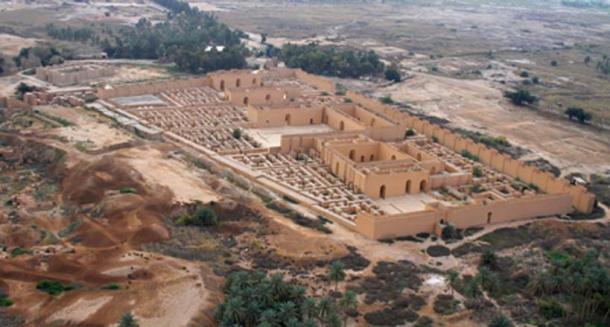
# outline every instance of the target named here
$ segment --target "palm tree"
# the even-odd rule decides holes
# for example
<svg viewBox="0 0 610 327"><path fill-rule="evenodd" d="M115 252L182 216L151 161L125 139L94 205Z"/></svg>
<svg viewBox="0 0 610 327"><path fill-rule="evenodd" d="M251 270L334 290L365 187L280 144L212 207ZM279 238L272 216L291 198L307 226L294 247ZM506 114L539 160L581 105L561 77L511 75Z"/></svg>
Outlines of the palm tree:
<svg viewBox="0 0 610 327"><path fill-rule="evenodd" d="M321 323L325 323L330 317L331 315L335 310L334 304L333 300L328 297L325 297L319 301L318 306L319 319Z"/></svg>
<svg viewBox="0 0 610 327"><path fill-rule="evenodd" d="M317 309L315 300L313 298L307 297L305 299L301 305L301 311L303 315L303 320L311 319L317 316Z"/></svg>
<svg viewBox="0 0 610 327"><path fill-rule="evenodd" d="M339 302L339 304L343 313L344 320L343 325L346 326L347 324L348 316L348 312L357 308L357 304L358 304L356 295L353 291L349 290L347 290L343 295L343 296Z"/></svg>
<svg viewBox="0 0 610 327"><path fill-rule="evenodd" d="M338 284L339 282L344 280L346 276L346 274L344 270L344 264L340 261L334 261L330 266L329 272L329 276L331 280L335 282L335 291L339 290L338 289Z"/></svg>

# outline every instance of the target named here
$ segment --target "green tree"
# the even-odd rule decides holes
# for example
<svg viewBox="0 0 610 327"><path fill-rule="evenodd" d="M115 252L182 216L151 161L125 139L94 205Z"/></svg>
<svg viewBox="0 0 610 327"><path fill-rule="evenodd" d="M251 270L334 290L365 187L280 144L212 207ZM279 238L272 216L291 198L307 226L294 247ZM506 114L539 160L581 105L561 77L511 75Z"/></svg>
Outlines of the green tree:
<svg viewBox="0 0 610 327"><path fill-rule="evenodd" d="M121 319L119 325L119 327L139 327L139 324L131 313L126 313Z"/></svg>
<svg viewBox="0 0 610 327"><path fill-rule="evenodd" d="M385 72L384 73L386 79L392 81L396 83L398 83L401 81L401 77L399 69L397 65L393 64L386 68Z"/></svg>
<svg viewBox="0 0 610 327"><path fill-rule="evenodd" d="M571 120L575 117L579 122L584 124L586 122L592 119L592 115L588 112L586 112L583 108L575 107L570 107L566 109L565 113L569 118Z"/></svg>
<svg viewBox="0 0 610 327"><path fill-rule="evenodd" d="M294 326L303 327L311 327L316 326L315 321L323 322L327 326L336 310L334 303L329 299L327 304L323 304L324 299L317 305L314 299L305 296L305 289L300 285L285 283L281 274L275 274L269 278L264 272L251 272L241 271L230 274L226 281L224 292L225 297L223 303L217 307L215 318L220 326L242 326L246 327L255 326L290 327Z"/></svg>
<svg viewBox="0 0 610 327"><path fill-rule="evenodd" d="M35 89L34 87L27 84L23 82L22 82L20 83L19 83L15 90L15 94L17 97L17 98L22 100L24 94L34 91Z"/></svg>
<svg viewBox="0 0 610 327"><path fill-rule="evenodd" d="M537 101L537 97L533 95L528 91L526 90L520 89L518 90L513 92L511 91L505 92L505 97L511 100L513 104L517 105L518 106L523 106L528 104L532 104Z"/></svg>
<svg viewBox="0 0 610 327"><path fill-rule="evenodd" d="M242 134L241 129L237 128L235 128L232 133L232 136L236 139L240 139Z"/></svg>
<svg viewBox="0 0 610 327"><path fill-rule="evenodd" d="M343 295L339 302L339 305L341 309L343 316L343 325L347 327L347 322L349 315L350 312L356 310L358 302L357 299L356 293L350 290L347 290Z"/></svg>
<svg viewBox="0 0 610 327"><path fill-rule="evenodd" d="M346 276L346 274L344 270L344 264L340 261L336 261L332 262L329 268L329 279L335 282L335 291L339 290L338 289L338 283L344 280Z"/></svg>
<svg viewBox="0 0 610 327"><path fill-rule="evenodd" d="M384 65L374 51L360 51L344 49L330 46L321 46L316 43L312 43L305 45L285 44L280 51L279 57L289 68L300 68L309 73L347 78L356 78L364 76L380 75L384 70Z"/></svg>

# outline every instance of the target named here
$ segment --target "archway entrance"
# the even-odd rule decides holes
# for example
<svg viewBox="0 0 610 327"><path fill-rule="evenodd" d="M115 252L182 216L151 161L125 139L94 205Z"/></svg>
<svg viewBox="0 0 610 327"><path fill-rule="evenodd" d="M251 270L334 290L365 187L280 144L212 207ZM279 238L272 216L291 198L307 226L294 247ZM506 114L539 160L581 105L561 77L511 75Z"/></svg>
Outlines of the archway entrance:
<svg viewBox="0 0 610 327"><path fill-rule="evenodd" d="M354 160L355 156L355 150L350 150L349 155L350 160Z"/></svg>
<svg viewBox="0 0 610 327"><path fill-rule="evenodd" d="M291 116L290 114L286 114L285 119L285 123L288 125L290 125L291 121Z"/></svg>
<svg viewBox="0 0 610 327"><path fill-rule="evenodd" d="M411 192L411 180L408 180L406 183L405 190L406 194L410 194Z"/></svg>
<svg viewBox="0 0 610 327"><path fill-rule="evenodd" d="M386 195L386 186L384 185L383 184L380 188L380 193L379 191L380 197L380 198L385 199Z"/></svg>
<svg viewBox="0 0 610 327"><path fill-rule="evenodd" d="M422 180L420 183L420 192L422 192L426 191L427 183L425 180Z"/></svg>
<svg viewBox="0 0 610 327"><path fill-rule="evenodd" d="M492 216L492 212L488 212L487 217L487 224L490 224L491 222Z"/></svg>
<svg viewBox="0 0 610 327"><path fill-rule="evenodd" d="M243 102L243 104L247 106L249 102L249 98L248 97L244 97Z"/></svg>
<svg viewBox="0 0 610 327"><path fill-rule="evenodd" d="M223 80L221 80L220 85L220 90L223 91L225 90L225 81Z"/></svg>
<svg viewBox="0 0 610 327"><path fill-rule="evenodd" d="M238 86L238 89L241 85L241 80L239 78L236 80L236 84L235 84L237 88Z"/></svg>
<svg viewBox="0 0 610 327"><path fill-rule="evenodd" d="M345 125L343 121L341 121L340 124L340 130L343 131L344 131L345 127Z"/></svg>

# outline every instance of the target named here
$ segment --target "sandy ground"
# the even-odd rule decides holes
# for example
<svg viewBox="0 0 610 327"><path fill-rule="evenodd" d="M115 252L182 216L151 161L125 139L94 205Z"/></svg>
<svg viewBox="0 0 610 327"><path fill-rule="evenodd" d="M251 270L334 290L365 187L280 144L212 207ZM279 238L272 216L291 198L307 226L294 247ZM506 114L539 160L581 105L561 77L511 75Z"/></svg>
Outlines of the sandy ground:
<svg viewBox="0 0 610 327"><path fill-rule="evenodd" d="M143 175L148 182L162 185L167 187L175 194L175 201L187 203L187 202L200 201L204 203L218 200L219 196L204 183L201 177L184 163L180 161L166 157L164 153L158 149L150 147L140 147L119 151L119 155Z"/></svg>
<svg viewBox="0 0 610 327"><path fill-rule="evenodd" d="M171 76L165 70L153 67L135 66L119 65L114 75L114 76L108 78L100 79L99 83L115 84L119 83L136 82L166 78L168 78Z"/></svg>
<svg viewBox="0 0 610 327"><path fill-rule="evenodd" d="M36 39L27 38L23 38L18 36L7 34L0 33L0 53L1 53L7 56L16 56L19 52L21 48L34 46L36 43Z"/></svg>
<svg viewBox="0 0 610 327"><path fill-rule="evenodd" d="M375 95L380 96L390 94L394 100L411 104L418 108L422 113L448 119L452 126L478 130L489 134L506 136L511 142L531 150L561 168L564 174L574 172L591 173L610 169L610 138L607 132L600 132L594 129L580 126L554 116L535 112L529 109L516 107L504 100L501 91L491 86L488 82L480 80L473 81L459 80L423 74L418 74L402 83L380 89Z"/></svg>
<svg viewBox="0 0 610 327"><path fill-rule="evenodd" d="M52 133L61 137L66 138L71 144L77 144L81 147L88 150L98 150L113 145L131 141L132 137L120 129L111 127L107 122L101 121L91 113L79 108L70 108L59 106L42 106L37 109L46 114L64 119L75 125L54 129Z"/></svg>

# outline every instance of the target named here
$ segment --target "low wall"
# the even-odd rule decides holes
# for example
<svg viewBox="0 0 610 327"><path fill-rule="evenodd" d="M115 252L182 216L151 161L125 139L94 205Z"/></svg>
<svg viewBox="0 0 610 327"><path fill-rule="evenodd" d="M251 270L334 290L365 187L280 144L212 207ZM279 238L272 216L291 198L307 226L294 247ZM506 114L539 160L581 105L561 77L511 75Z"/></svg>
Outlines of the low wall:
<svg viewBox="0 0 610 327"><path fill-rule="evenodd" d="M336 91L335 84L331 81L325 78L318 76L310 74L300 69L295 69L295 76L299 79L311 85L322 91L326 92L333 95Z"/></svg>
<svg viewBox="0 0 610 327"><path fill-rule="evenodd" d="M166 91L185 88L209 86L211 85L210 79L207 77L198 78L181 80L175 80L147 83L143 83L127 85L122 85L115 88L105 89L107 88L98 88L96 91L98 98L107 100L113 98L134 96L146 94L160 93Z"/></svg>
<svg viewBox="0 0 610 327"><path fill-rule="evenodd" d="M444 215L446 221L459 228L464 228L489 224L502 223L512 221L528 219L568 213L574 210L571 205L571 199L569 194L559 194L555 195L540 195L524 198L512 199L504 201L497 201L487 205L470 205L448 209Z"/></svg>
<svg viewBox="0 0 610 327"><path fill-rule="evenodd" d="M0 100L0 107L2 107L10 109L16 109L14 108L23 109L29 109L30 105L25 102L20 100L13 96L8 96L10 97L1 97Z"/></svg>
<svg viewBox="0 0 610 327"><path fill-rule="evenodd" d="M367 213L360 213L356 218L356 225L355 230L369 238L375 240L396 238L398 237L414 235L418 233L434 233L438 219L438 213L432 210L425 210L406 214L387 216L377 216Z"/></svg>

